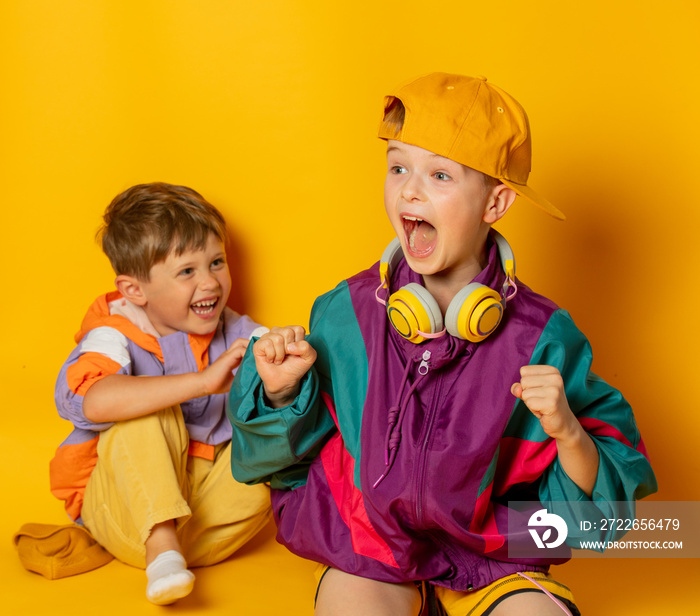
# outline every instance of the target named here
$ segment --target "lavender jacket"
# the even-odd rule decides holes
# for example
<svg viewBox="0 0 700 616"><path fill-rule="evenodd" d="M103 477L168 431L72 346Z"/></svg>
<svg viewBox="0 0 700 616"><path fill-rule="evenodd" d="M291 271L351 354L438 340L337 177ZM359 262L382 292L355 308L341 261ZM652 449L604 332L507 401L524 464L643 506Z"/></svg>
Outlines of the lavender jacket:
<svg viewBox="0 0 700 616"><path fill-rule="evenodd" d="M98 297L90 307L75 338L77 345L61 368L56 384L55 401L60 416L71 422L73 429L58 449L50 465L51 492L64 502L69 516L75 520L79 518L86 486L97 459L97 441L101 432L110 428L113 423L95 423L86 418L83 411L83 396L95 382L111 374L123 374L139 376L156 376L200 371L213 361L239 337L249 338L260 326L249 318L226 308L214 333L206 336L191 335L181 331L159 338L145 318L116 291ZM231 439L231 427L225 416L226 394L219 394L186 401L180 405L191 442L201 443L200 452Z"/></svg>

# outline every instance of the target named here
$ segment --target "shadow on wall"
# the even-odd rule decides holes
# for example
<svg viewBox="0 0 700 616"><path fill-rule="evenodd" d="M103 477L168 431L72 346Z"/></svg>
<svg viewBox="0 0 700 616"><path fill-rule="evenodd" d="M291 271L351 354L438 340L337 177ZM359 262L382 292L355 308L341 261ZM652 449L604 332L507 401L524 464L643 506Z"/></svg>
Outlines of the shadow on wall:
<svg viewBox="0 0 700 616"><path fill-rule="evenodd" d="M700 461L688 447L678 447L679 442L687 442L688 434L697 433L698 420L687 404L688 380L693 378L691 332L688 324L693 322L693 307L678 300L682 269L674 270L673 263L685 250L681 241L673 238L673 224L659 216L650 215L657 207L643 187L623 178L618 180L592 169L580 179L556 185L557 202L570 218L559 228L549 227L535 234L527 272L522 272L524 280L568 310L593 347L593 371L619 389L632 406L659 484L659 492L650 498L657 500L686 500L698 497L698 484L687 479L700 471ZM634 215L630 215L630 204L634 204Z"/></svg>
<svg viewBox="0 0 700 616"><path fill-rule="evenodd" d="M235 230L234 231L229 224L227 227L227 238L226 255L229 266L231 277L231 291L227 305L232 309L241 314L248 314L249 306L248 298L250 291L250 287L248 283L249 273L248 263L241 243Z"/></svg>

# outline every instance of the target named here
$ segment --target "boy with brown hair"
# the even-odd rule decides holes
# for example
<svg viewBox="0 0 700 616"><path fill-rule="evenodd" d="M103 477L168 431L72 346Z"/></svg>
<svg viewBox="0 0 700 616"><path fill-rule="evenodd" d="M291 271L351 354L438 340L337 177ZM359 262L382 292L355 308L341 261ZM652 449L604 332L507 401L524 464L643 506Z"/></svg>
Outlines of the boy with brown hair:
<svg viewBox="0 0 700 616"><path fill-rule="evenodd" d="M152 183L133 186L117 196L107 208L100 234L102 246L116 273L116 290L98 298L88 310L76 339L78 345L62 367L55 390L59 414L75 426L51 462L51 491L65 502L70 517L86 526L98 542L121 561L147 570L147 599L163 606L191 593L195 577L188 567L211 565L227 558L261 529L270 517L268 487L238 484L230 475L231 428L225 417L226 394L251 336L267 330L226 306L232 283L225 251L227 236L224 217L196 191L184 186Z"/></svg>
<svg viewBox="0 0 700 616"><path fill-rule="evenodd" d="M378 264L340 283L313 304L308 338L301 327L276 328L256 341L243 360L230 395L229 416L234 427L233 474L239 481L270 481L279 542L323 566L316 602L316 615L417 616L426 606L453 616L492 614L540 615L578 612L571 591L551 577L549 566L569 556L553 550L514 556L533 537L528 531L529 510L519 511L513 503L526 501L534 514L546 507L566 516L569 503L588 503L613 517L628 517L635 500L656 491L656 482L630 408L619 392L592 373L590 345L567 313L517 280L512 248L491 226L506 214L518 194L561 220L561 212L526 185L530 169L530 133L526 113L512 97L483 78L437 73L413 81L386 98L379 136L388 142L383 204L396 235ZM569 527L569 540L576 546L576 527Z"/></svg>

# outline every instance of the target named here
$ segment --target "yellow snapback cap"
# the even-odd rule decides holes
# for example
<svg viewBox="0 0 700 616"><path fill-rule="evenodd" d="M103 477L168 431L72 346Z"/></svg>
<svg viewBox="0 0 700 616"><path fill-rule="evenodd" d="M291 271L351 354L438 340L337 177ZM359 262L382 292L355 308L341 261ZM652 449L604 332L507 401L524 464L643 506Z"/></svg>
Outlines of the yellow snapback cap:
<svg viewBox="0 0 700 616"><path fill-rule="evenodd" d="M531 167L531 137L528 118L520 104L503 90L488 82L485 77L470 77L445 73L433 73L411 81L384 98L384 114L395 99L400 100L405 109L405 118L399 134L393 134L390 126L382 122L379 132L380 139L393 139L422 148L470 167L501 181L526 200L538 206L555 218L563 221L566 215L528 186L527 182Z"/></svg>

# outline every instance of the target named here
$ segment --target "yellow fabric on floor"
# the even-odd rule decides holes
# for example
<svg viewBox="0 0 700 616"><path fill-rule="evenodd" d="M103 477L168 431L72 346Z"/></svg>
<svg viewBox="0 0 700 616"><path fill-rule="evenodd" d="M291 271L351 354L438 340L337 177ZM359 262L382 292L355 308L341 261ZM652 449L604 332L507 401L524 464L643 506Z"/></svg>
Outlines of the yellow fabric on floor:
<svg viewBox="0 0 700 616"><path fill-rule="evenodd" d="M87 572L107 564L114 558L97 543L86 529L76 524L62 525L28 523L23 525L13 538L21 562L26 569L40 574L49 579L57 579Z"/></svg>

